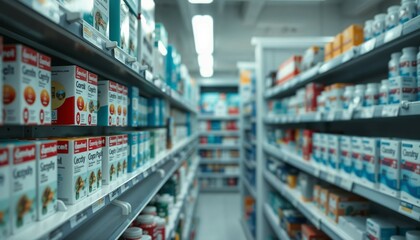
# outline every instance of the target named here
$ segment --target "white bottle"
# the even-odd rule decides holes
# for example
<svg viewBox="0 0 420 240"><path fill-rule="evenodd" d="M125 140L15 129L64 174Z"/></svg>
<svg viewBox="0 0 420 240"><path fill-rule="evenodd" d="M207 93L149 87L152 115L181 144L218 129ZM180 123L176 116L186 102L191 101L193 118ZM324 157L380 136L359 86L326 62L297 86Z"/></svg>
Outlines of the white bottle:
<svg viewBox="0 0 420 240"><path fill-rule="evenodd" d="M417 5L416 0L402 0L401 2L401 6L400 10L399 19L400 23L404 23L417 16Z"/></svg>
<svg viewBox="0 0 420 240"><path fill-rule="evenodd" d="M385 32L385 20L387 15L382 13L380 14L375 15L374 19L373 28L373 34L375 37L380 35Z"/></svg>
<svg viewBox="0 0 420 240"><path fill-rule="evenodd" d="M346 89L345 90L343 96L343 108L345 109L349 109L350 106L352 101L355 89L355 87L353 86L348 86L344 88Z"/></svg>
<svg viewBox="0 0 420 240"><path fill-rule="evenodd" d="M388 79L385 79L381 81L381 85L379 91L379 96L378 105L387 105L389 102L389 92Z"/></svg>
<svg viewBox="0 0 420 240"><path fill-rule="evenodd" d="M417 75L417 48L415 47L407 47L402 50L403 53L400 59L399 64L399 70L400 76L405 77L416 77Z"/></svg>
<svg viewBox="0 0 420 240"><path fill-rule="evenodd" d="M388 64L388 78L391 78L399 76L399 65L400 59L402 55L402 53L401 52L391 53L391 58Z"/></svg>
<svg viewBox="0 0 420 240"><path fill-rule="evenodd" d="M399 5L395 5L390 7L387 9L387 14L385 22L386 24L386 30L389 30L395 27L399 24L399 17L400 7Z"/></svg>
<svg viewBox="0 0 420 240"><path fill-rule="evenodd" d="M365 92L364 101L364 106L367 107L378 105L379 93L379 84L377 83L369 83Z"/></svg>
<svg viewBox="0 0 420 240"><path fill-rule="evenodd" d="M364 84L360 84L356 85L354 93L352 102L352 106L350 107L356 108L354 107L359 107L363 106L364 99L365 95L366 87Z"/></svg>
<svg viewBox="0 0 420 240"><path fill-rule="evenodd" d="M366 41L370 40L373 36L373 26L374 20L367 20L366 22L365 20L364 29L364 40Z"/></svg>

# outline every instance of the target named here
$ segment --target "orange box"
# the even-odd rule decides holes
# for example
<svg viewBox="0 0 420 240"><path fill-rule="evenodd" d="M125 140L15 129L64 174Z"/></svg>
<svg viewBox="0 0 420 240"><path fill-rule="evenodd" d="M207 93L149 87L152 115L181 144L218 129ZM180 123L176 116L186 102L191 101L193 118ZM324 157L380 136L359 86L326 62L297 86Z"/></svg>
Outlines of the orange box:
<svg viewBox="0 0 420 240"><path fill-rule="evenodd" d="M294 55L282 63L279 67L277 74L276 81L276 85L284 84L284 83L298 75L300 72L300 67L302 60L302 56L296 55Z"/></svg>
<svg viewBox="0 0 420 240"><path fill-rule="evenodd" d="M331 60L333 55L333 42L330 42L326 44L324 48L324 60L325 62Z"/></svg>
<svg viewBox="0 0 420 240"><path fill-rule="evenodd" d="M302 239L311 240L328 240L330 239L325 233L320 230L316 229L314 226L307 224L302 224L301 229L302 235Z"/></svg>
<svg viewBox="0 0 420 240"><path fill-rule="evenodd" d="M342 48L343 38L343 34L341 33L335 36L333 43L333 55L332 53L333 58L334 58L342 54Z"/></svg>
<svg viewBox="0 0 420 240"><path fill-rule="evenodd" d="M328 217L333 220L337 223L340 216L348 216L363 215L367 215L369 208L369 202L363 198L354 194L347 192L330 192L328 198Z"/></svg>
<svg viewBox="0 0 420 240"><path fill-rule="evenodd" d="M351 25L343 31L342 36L343 34L342 41L342 51L343 53L349 50L355 46L362 44L364 40L364 36L363 29L361 26L357 25Z"/></svg>

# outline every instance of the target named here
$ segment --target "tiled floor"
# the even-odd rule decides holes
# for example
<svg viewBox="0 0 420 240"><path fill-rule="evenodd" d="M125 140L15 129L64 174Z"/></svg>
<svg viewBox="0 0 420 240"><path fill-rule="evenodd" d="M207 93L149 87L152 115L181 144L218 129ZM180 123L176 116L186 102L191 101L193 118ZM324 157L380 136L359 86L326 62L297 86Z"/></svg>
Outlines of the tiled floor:
<svg viewBox="0 0 420 240"><path fill-rule="evenodd" d="M204 193L200 195L197 215L200 220L197 235L198 236L197 240L217 240L246 239L240 222L241 210L241 201L239 193Z"/></svg>

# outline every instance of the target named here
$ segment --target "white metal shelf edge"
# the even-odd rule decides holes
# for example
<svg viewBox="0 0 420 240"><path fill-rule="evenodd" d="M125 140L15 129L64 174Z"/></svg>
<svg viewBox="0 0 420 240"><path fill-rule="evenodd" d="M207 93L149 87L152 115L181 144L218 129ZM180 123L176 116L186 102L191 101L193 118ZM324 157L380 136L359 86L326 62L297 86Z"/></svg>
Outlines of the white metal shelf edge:
<svg viewBox="0 0 420 240"><path fill-rule="evenodd" d="M245 235L247 240L255 240L251 233L251 232L247 223L242 219L241 222L241 224L244 230Z"/></svg>
<svg viewBox="0 0 420 240"><path fill-rule="evenodd" d="M249 179L243 178L243 181L242 181L244 184L246 188L251 195L254 199L255 200L257 200L257 196L255 188L252 186L248 180Z"/></svg>
<svg viewBox="0 0 420 240"><path fill-rule="evenodd" d="M264 208L264 212L267 219L267 220L275 233L278 239L285 240L290 240L290 239L286 232L281 228L279 218L272 209L267 203L265 203Z"/></svg>

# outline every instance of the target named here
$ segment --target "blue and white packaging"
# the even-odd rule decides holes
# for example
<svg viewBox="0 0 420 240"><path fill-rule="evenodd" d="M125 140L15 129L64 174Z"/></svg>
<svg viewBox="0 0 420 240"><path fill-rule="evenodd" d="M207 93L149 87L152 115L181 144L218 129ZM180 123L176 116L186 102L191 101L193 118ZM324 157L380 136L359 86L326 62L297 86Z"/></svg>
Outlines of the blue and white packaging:
<svg viewBox="0 0 420 240"><path fill-rule="evenodd" d="M328 167L328 134L320 134L320 144L321 156L320 167L323 168L327 169Z"/></svg>
<svg viewBox="0 0 420 240"><path fill-rule="evenodd" d="M402 141L401 144L401 185L400 196L402 200L406 201L415 205L420 206L420 160L419 156L420 152L420 141Z"/></svg>
<svg viewBox="0 0 420 240"><path fill-rule="evenodd" d="M353 170L353 163L351 155L351 137L349 136L341 136L340 139L340 172L343 174L348 175L348 176L352 174Z"/></svg>
<svg viewBox="0 0 420 240"><path fill-rule="evenodd" d="M362 149L362 157L363 167L362 182L364 185L372 188L376 188L378 183L379 161L379 151L380 143L379 139L375 138L363 138L362 141L363 148Z"/></svg>
<svg viewBox="0 0 420 240"><path fill-rule="evenodd" d="M137 167L139 168L144 166L144 158L145 154L144 150L145 132L141 131L142 132L138 132L138 156Z"/></svg>
<svg viewBox="0 0 420 240"><path fill-rule="evenodd" d="M148 112L147 117L148 115L148 125L153 126L158 126L159 124L159 112L160 114L159 107L159 98L150 98L152 99L148 99Z"/></svg>
<svg viewBox="0 0 420 240"><path fill-rule="evenodd" d="M312 163L315 165L319 165L321 160L321 152L320 135L322 134L318 133L313 133L313 144L312 159Z"/></svg>
<svg viewBox="0 0 420 240"><path fill-rule="evenodd" d="M138 122L139 118L140 111L139 102L139 89L136 87L132 86L128 88L128 126L135 127L139 126Z"/></svg>
<svg viewBox="0 0 420 240"><path fill-rule="evenodd" d="M128 140L128 167L127 169L128 173L134 172L137 170L138 166L138 159L139 155L138 146L139 142L138 141L138 132L129 132L128 134L127 132Z"/></svg>
<svg viewBox="0 0 420 240"><path fill-rule="evenodd" d="M372 217L367 219L366 225L367 235L367 239L384 240L389 240L392 236L397 234L397 229L396 225L392 223L381 217L382 218L376 217Z"/></svg>
<svg viewBox="0 0 420 240"><path fill-rule="evenodd" d="M392 104L397 104L402 102L403 101L409 101L407 102L415 101L417 96L416 97L417 82L416 78L412 77L395 77L389 79L389 103Z"/></svg>
<svg viewBox="0 0 420 240"><path fill-rule="evenodd" d="M340 136L338 135L330 134L332 135L328 135L328 170L332 173L338 173L340 162Z"/></svg>
<svg viewBox="0 0 420 240"><path fill-rule="evenodd" d="M380 166L379 177L380 181L379 190L384 193L395 197L399 197L400 183L400 160L401 156L400 152L401 148L401 142L398 140L385 139L381 139L380 148Z"/></svg>
<svg viewBox="0 0 420 240"><path fill-rule="evenodd" d="M353 180L360 182L362 181L363 171L362 151L363 148L362 139L361 137L351 137L351 147L352 151L351 156L351 160L353 163L353 169L352 176L356 178Z"/></svg>

